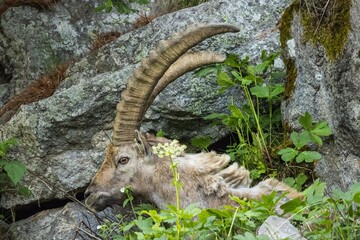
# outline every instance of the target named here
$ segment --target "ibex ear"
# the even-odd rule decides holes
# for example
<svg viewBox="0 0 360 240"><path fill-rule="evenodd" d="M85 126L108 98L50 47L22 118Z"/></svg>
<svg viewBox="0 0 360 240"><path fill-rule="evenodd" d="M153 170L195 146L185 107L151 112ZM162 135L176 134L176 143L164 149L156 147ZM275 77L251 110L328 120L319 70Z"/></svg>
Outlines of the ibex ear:
<svg viewBox="0 0 360 240"><path fill-rule="evenodd" d="M153 155L152 156L151 146L148 142L146 138L140 131L136 130L135 131L135 136L136 146L137 146L140 153L141 154L151 159Z"/></svg>

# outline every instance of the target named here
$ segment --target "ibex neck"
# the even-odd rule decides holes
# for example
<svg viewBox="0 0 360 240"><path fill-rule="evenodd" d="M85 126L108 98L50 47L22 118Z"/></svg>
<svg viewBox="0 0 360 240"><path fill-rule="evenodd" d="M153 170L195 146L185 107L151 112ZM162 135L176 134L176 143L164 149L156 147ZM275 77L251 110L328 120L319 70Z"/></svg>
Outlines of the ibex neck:
<svg viewBox="0 0 360 240"><path fill-rule="evenodd" d="M141 170L140 170L134 174L133 182L132 186L134 194L135 194L142 198L142 199L150 201L154 204L159 208L163 209L169 204L174 204L175 198L175 189L171 184L172 178L172 174L168 165L160 164L156 166L143 166Z"/></svg>

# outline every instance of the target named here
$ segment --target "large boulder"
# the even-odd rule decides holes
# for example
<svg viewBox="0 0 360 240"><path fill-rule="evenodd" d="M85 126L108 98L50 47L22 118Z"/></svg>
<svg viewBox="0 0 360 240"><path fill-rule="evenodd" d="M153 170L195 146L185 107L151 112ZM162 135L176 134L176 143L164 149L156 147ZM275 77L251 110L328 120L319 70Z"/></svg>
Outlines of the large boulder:
<svg viewBox="0 0 360 240"><path fill-rule="evenodd" d="M130 31L133 27L133 24L139 16L138 14L123 15L113 12L109 14L104 12L95 12L94 9L102 2L96 0L84 1L66 0L53 4L47 9L38 8L26 5L8 8L0 17L0 83L1 87L0 92L0 108L8 98L17 93L30 83L38 78L42 75L52 71L57 64L80 58L89 53L97 36L103 33L117 32L122 33ZM146 7L135 6L145 12Z"/></svg>
<svg viewBox="0 0 360 240"><path fill-rule="evenodd" d="M50 239L54 240L75 239L89 240L94 239L100 239L98 232L98 227L102 224L104 220L117 221L113 211L107 210L98 214L95 214L89 211L78 203L68 203L62 208L50 209L36 214L24 220L19 221L11 225L6 233L12 237L9 239L18 239L45 240Z"/></svg>
<svg viewBox="0 0 360 240"><path fill-rule="evenodd" d="M111 134L111 123L114 117L115 106L119 99L120 93L126 86L126 80L134 68L160 40L168 38L172 33L183 31L185 27L193 23L226 22L240 26L241 32L234 34L226 34L209 39L200 44L198 49L208 49L224 53L228 51L242 55L250 55L253 59L259 56L263 49L271 51L279 48L278 33L274 29L282 11L291 0L274 0L270 3L263 1L255 2L248 0L223 0L219 1L210 1L204 4L162 16L145 26L122 35L114 42L105 46L75 63L68 71L67 76L53 96L21 107L15 116L0 128L0 140L15 137L19 140L19 144L10 156L19 160L27 166L31 173L26 176L23 184L32 187L33 197L23 198L17 195L3 194L1 198L1 207L8 208L42 199L65 198L67 192L86 187L104 157L104 148ZM215 140L227 134L224 128L211 129L210 123L204 121L203 117L214 112L226 112L229 95L235 95L235 101L240 105L243 100L238 92L226 92L221 95L217 95L216 79L210 76L205 79L199 79L188 73L170 85L156 100L147 114L142 129L156 131L161 129L171 137L187 140L194 136L209 135ZM73 2L72 8L81 7ZM51 18L61 18L60 14Z"/></svg>
<svg viewBox="0 0 360 240"><path fill-rule="evenodd" d="M359 98L360 84L360 56L359 52L360 42L360 0L352 1L334 1L328 6L323 18L314 19L308 16L316 9L299 9L298 1L287 9L282 21L283 46L287 52L287 65L290 78L288 80L288 98L284 101L282 110L285 120L296 129L298 117L308 111L315 121L325 120L329 123L333 133L333 137L325 142L324 146L319 150L323 156L316 166L316 174L326 181L331 189L336 188L347 189L355 182L360 181L360 102ZM317 2L317 7L327 2Z"/></svg>

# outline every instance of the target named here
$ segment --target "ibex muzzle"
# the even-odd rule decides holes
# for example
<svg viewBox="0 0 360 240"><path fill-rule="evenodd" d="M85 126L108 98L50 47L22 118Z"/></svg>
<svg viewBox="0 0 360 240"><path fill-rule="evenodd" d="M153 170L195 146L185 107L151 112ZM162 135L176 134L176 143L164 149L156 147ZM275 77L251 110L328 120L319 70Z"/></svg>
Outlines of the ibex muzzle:
<svg viewBox="0 0 360 240"><path fill-rule="evenodd" d="M85 193L87 207L95 211L100 211L109 206L121 203L125 197L122 191L125 187L130 187L134 195L150 201L162 208L175 203L175 191L171 183L172 176L168 162L153 155L150 148L158 143L169 141L163 138L157 138L148 134L142 134L138 131L144 114L156 96L171 82L185 73L205 65L223 62L227 58L223 55L212 52L188 52L188 50L202 41L212 36L228 32L238 32L239 28L228 24L200 24L191 26L179 34L175 34L166 41L161 41L155 51L150 51L149 56L141 61L141 66L136 69L128 81L128 85L121 95L121 100L117 106L117 112L115 120L112 141L106 149L106 157L101 167L94 177ZM228 199L228 194L233 194L242 197L258 198L264 194L269 194L272 190L295 192L281 183L273 179L264 182L253 188L249 188L250 183L249 172L235 163L227 168L230 156L211 153L185 154L175 159L178 163L178 169L183 187L181 193L181 205L185 206L198 201L201 207L219 207L223 205L233 203Z"/></svg>

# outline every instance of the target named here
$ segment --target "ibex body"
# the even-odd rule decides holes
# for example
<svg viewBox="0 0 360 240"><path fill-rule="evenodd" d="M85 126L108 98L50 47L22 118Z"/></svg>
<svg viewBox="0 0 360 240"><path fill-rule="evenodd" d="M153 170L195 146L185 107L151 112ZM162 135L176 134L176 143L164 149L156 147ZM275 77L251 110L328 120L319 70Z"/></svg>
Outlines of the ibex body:
<svg viewBox="0 0 360 240"><path fill-rule="evenodd" d="M171 183L173 178L169 162L154 155L151 148L158 143L169 142L164 138L157 138L147 134L142 134L138 131L144 114L156 96L171 82L183 74L196 68L209 64L223 62L226 56L211 52L186 52L192 47L207 38L220 33L239 31L236 27L226 24L209 24L207 25L196 25L189 28L182 33L173 35L169 40L161 42L156 50L150 52L148 57L143 60L140 67L136 69L129 79L127 88L122 94L121 100L117 107L117 114L115 120L112 141L107 148L105 160L86 191L86 206L95 211L100 211L109 206L121 204L126 196L121 190L125 187L131 187L134 196L149 200L162 209L169 204L175 204L175 189ZM243 198L258 198L273 191L288 192L289 197L296 197L299 193L274 179L269 179L252 188L249 187L251 181L249 176L249 172L236 164L229 165L229 156L211 153L184 154L174 159L178 164L178 170L183 187L180 193L181 205L184 207L192 203L199 203L200 207L218 207L232 203L228 196L230 194Z"/></svg>

